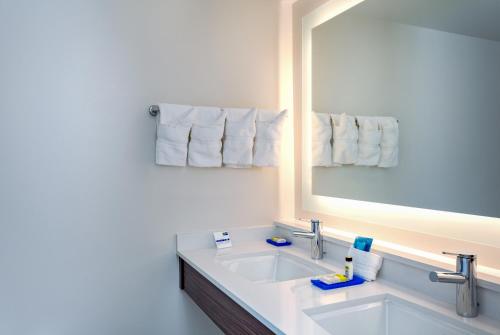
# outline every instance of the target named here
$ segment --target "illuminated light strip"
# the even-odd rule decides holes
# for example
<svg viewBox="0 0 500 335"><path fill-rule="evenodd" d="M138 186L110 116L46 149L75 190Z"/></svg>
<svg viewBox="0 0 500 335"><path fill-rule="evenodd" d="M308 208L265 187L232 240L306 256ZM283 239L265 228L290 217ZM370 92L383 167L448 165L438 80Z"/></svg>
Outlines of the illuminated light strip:
<svg viewBox="0 0 500 335"><path fill-rule="evenodd" d="M381 248L391 250L413 256L416 256L423 259L430 260L448 265L455 266L456 261L448 257L442 255L413 248L387 241L378 239L373 242L375 247L380 249ZM354 240L358 235L354 233L341 230L330 227L323 227L323 231L332 235L342 237L349 240ZM500 279L500 269L496 269L491 267L479 265L477 267L478 273L492 276Z"/></svg>
<svg viewBox="0 0 500 335"><path fill-rule="evenodd" d="M279 28L279 98L280 110L288 109L288 114L283 131L283 137L281 145L281 162L279 170L279 213L280 217L293 217L295 210L295 186L294 145L294 125L293 94L293 4L298 0L281 0L280 5Z"/></svg>

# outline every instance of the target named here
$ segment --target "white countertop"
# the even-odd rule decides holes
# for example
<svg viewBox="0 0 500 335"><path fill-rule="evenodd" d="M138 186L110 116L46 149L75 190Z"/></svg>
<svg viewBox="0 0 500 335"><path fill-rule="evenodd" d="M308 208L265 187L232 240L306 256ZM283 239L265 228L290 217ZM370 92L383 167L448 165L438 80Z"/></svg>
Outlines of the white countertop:
<svg viewBox="0 0 500 335"><path fill-rule="evenodd" d="M235 255L277 250L289 253L328 268L335 272L341 272L339 265L328 263L324 261L314 261L310 259L308 251L293 246L277 248L268 244L262 239L252 241L250 237L233 239L233 248L217 250L215 246L207 247L208 240L205 236L204 245L200 248L195 248L191 242L189 248L182 248L186 243L178 243L178 255L220 289L273 331L279 334L329 334L309 317L303 310L339 302L347 301L375 295L390 294L423 306L457 320L461 320L472 326L477 327L493 334L500 334L500 329L497 323L481 316L473 319L465 319L457 316L453 305L444 304L429 297L399 287L391 283L381 281L369 282L356 286L325 291L311 285L310 278L305 278L287 281L261 284L254 283L220 265L216 260L221 256Z"/></svg>

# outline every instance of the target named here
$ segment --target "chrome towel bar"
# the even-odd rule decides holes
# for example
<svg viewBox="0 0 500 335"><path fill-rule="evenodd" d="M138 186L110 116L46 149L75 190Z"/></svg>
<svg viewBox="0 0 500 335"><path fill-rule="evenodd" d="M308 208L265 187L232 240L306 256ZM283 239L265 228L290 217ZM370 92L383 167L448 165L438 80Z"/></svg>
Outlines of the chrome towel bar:
<svg viewBox="0 0 500 335"><path fill-rule="evenodd" d="M160 111L160 109L158 105L151 105L149 108L149 114L154 117L156 117Z"/></svg>

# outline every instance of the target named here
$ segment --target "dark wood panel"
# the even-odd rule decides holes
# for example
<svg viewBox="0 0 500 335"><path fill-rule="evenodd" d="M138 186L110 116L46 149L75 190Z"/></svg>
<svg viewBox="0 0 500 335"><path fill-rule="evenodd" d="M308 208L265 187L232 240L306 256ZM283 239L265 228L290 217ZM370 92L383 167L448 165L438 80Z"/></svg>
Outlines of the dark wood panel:
<svg viewBox="0 0 500 335"><path fill-rule="evenodd" d="M180 286L192 299L212 320L225 334L236 335L270 335L274 333L214 285L207 279L179 257L179 269L183 274L180 275L180 280L184 283L180 283Z"/></svg>
<svg viewBox="0 0 500 335"><path fill-rule="evenodd" d="M183 259L179 257L178 259L179 265L179 288L182 290L184 290L184 265L185 263Z"/></svg>

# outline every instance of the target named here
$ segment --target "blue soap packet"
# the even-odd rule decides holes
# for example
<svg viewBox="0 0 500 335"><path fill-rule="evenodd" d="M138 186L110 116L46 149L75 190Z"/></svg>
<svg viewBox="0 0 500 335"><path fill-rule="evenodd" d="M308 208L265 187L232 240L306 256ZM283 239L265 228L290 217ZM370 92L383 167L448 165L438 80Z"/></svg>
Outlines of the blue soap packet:
<svg viewBox="0 0 500 335"><path fill-rule="evenodd" d="M373 240L372 238L362 237L357 236L353 244L353 247L359 250L365 251L368 252L372 249L371 248Z"/></svg>
<svg viewBox="0 0 500 335"><path fill-rule="evenodd" d="M323 290L328 290L358 285L362 284L366 281L364 279L355 275L354 275L352 280L336 283L330 284L326 284L324 283L318 279L311 279L311 283L315 286Z"/></svg>
<svg viewBox="0 0 500 335"><path fill-rule="evenodd" d="M271 239L267 239L266 242L270 244L278 247L287 246L291 245L292 243L289 241L284 242L280 243L276 242Z"/></svg>

